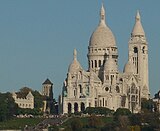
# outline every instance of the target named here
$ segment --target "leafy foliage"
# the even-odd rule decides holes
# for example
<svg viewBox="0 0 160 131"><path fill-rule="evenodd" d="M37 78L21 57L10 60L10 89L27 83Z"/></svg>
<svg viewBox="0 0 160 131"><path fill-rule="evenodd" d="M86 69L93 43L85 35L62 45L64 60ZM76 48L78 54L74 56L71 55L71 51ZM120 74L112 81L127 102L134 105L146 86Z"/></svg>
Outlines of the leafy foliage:
<svg viewBox="0 0 160 131"><path fill-rule="evenodd" d="M33 126L37 124L43 120L43 118L14 118L9 120L1 122L0 123L0 130L7 130L11 129L9 130L14 129L14 130L17 129L25 129L23 128L27 125L29 126Z"/></svg>
<svg viewBox="0 0 160 131"><path fill-rule="evenodd" d="M114 114L114 116L126 115L127 116L131 115L131 111L129 109L125 108L118 108Z"/></svg>
<svg viewBox="0 0 160 131"><path fill-rule="evenodd" d="M20 91L16 93L18 98L26 98L26 96L30 91L33 92L33 90L28 87L23 87L19 90Z"/></svg>
<svg viewBox="0 0 160 131"><path fill-rule="evenodd" d="M87 113L91 115L91 114L102 115L110 115L114 112L113 111L107 108L103 107L87 107L85 111L83 112L86 113Z"/></svg>
<svg viewBox="0 0 160 131"><path fill-rule="evenodd" d="M102 122L102 118L101 120L98 116L93 115L89 117L88 121L89 127L94 128L98 128L102 127L103 124L104 126L103 120Z"/></svg>
<svg viewBox="0 0 160 131"><path fill-rule="evenodd" d="M74 118L72 122L71 123L71 127L72 131L82 131L83 125L79 118Z"/></svg>
<svg viewBox="0 0 160 131"><path fill-rule="evenodd" d="M37 108L32 109L28 109L20 108L18 110L18 114L29 115L33 115L34 116L38 115L42 115L42 114L41 110Z"/></svg>
<svg viewBox="0 0 160 131"><path fill-rule="evenodd" d="M154 103L152 99L146 100L148 99L142 99L141 102L141 108L142 112L147 112L145 113L150 112L152 112L158 110L154 107L156 107L156 103L155 102Z"/></svg>
<svg viewBox="0 0 160 131"><path fill-rule="evenodd" d="M10 118L15 114L17 113L18 105L16 104L15 103L13 99L11 94L9 93L2 93L4 94L0 93L0 106L1 104L0 109L0 121L2 121L6 120Z"/></svg>
<svg viewBox="0 0 160 131"><path fill-rule="evenodd" d="M43 102L45 99L45 97L41 95L38 91L34 90L36 91L33 91L32 93L34 97L34 108L39 109L43 107Z"/></svg>

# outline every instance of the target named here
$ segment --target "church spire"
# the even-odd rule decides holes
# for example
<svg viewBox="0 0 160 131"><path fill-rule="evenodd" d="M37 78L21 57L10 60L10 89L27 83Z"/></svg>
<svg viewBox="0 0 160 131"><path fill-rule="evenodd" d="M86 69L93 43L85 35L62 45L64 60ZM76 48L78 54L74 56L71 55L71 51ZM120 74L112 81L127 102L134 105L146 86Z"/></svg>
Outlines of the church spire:
<svg viewBox="0 0 160 131"><path fill-rule="evenodd" d="M100 25L105 25L106 27L105 18L105 11L103 3L102 2L102 6L100 12Z"/></svg>
<svg viewBox="0 0 160 131"><path fill-rule="evenodd" d="M73 54L74 60L77 60L77 50L75 48Z"/></svg>
<svg viewBox="0 0 160 131"><path fill-rule="evenodd" d="M137 10L136 19L136 21L140 21L141 17L140 16L139 10Z"/></svg>
<svg viewBox="0 0 160 131"><path fill-rule="evenodd" d="M140 36L145 37L145 33L142 26L141 21L141 19L139 11L138 10L135 18L135 24L133 30L131 34L131 36L135 37L136 36Z"/></svg>

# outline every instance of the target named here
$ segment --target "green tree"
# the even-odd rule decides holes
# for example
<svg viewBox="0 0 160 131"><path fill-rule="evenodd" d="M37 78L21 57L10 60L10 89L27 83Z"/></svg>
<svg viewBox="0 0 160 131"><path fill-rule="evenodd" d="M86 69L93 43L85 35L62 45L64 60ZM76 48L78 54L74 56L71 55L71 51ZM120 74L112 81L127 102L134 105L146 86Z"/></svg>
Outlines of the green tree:
<svg viewBox="0 0 160 131"><path fill-rule="evenodd" d="M110 115L114 112L113 111L107 108L103 107L87 107L85 111L83 112L86 113L87 113L91 115L92 114L100 115L104 115L107 116L105 115Z"/></svg>
<svg viewBox="0 0 160 131"><path fill-rule="evenodd" d="M116 124L116 128L118 129L119 127L119 130L123 130L128 131L129 130L130 122L129 116L131 115L131 111L129 109L123 108L118 108L114 114L114 121Z"/></svg>
<svg viewBox="0 0 160 131"><path fill-rule="evenodd" d="M127 116L131 115L131 111L129 109L125 108L118 108L114 114L114 116L127 115Z"/></svg>
<svg viewBox="0 0 160 131"><path fill-rule="evenodd" d="M8 93L2 93L4 94L0 93L0 106L1 104L0 109L0 121L2 121L10 119L12 116L13 118L13 115L17 114L18 105L16 104L15 103L13 97L12 99L12 94Z"/></svg>
<svg viewBox="0 0 160 131"><path fill-rule="evenodd" d="M156 107L156 103L152 101L154 100L150 99L148 100L144 98L142 99L141 100L141 108L142 112L147 112L145 113L149 112L153 112L154 111L154 107Z"/></svg>
<svg viewBox="0 0 160 131"><path fill-rule="evenodd" d="M17 95L17 97L22 98L26 98L26 96L30 91L33 92L33 90L31 88L27 87L23 87L19 90L20 91L16 93Z"/></svg>
<svg viewBox="0 0 160 131"><path fill-rule="evenodd" d="M130 120L129 119L127 115L122 115L118 116L118 121L120 130L129 131Z"/></svg>
<svg viewBox="0 0 160 131"><path fill-rule="evenodd" d="M36 91L32 91L32 93L34 97L34 108L41 109L39 108L43 108L43 102L45 99L45 97L41 95L38 91L34 90Z"/></svg>
<svg viewBox="0 0 160 131"><path fill-rule="evenodd" d="M129 116L130 121L132 126L140 125L141 123L141 114L139 113L137 114L133 114Z"/></svg>
<svg viewBox="0 0 160 131"><path fill-rule="evenodd" d="M72 131L82 131L83 125L81 121L80 122L79 118L74 118L72 122L71 121L71 125Z"/></svg>
<svg viewBox="0 0 160 131"><path fill-rule="evenodd" d="M118 131L116 129L118 125L118 124L113 121L112 123L108 123L100 130L103 131Z"/></svg>
<svg viewBox="0 0 160 131"><path fill-rule="evenodd" d="M100 117L93 115L89 117L88 122L90 128L98 128L103 127L101 126L105 123L103 123L101 118L100 120Z"/></svg>

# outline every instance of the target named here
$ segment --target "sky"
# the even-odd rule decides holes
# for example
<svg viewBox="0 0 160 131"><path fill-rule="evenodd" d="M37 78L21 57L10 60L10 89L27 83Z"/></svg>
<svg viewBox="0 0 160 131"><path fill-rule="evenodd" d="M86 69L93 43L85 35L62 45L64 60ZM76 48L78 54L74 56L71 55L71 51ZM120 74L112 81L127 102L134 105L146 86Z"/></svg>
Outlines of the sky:
<svg viewBox="0 0 160 131"><path fill-rule="evenodd" d="M77 48L78 59L84 69L87 70L88 66L87 59L88 48L90 36L97 26L99 22L99 12L103 1L106 12L106 22L115 36L118 49L119 58L118 62L121 73L128 58L128 43L134 24L136 11L140 10L142 23L147 38L149 50L149 80L151 96L153 96L160 88L160 58L160 14L159 16L160 8L160 0L122 0L124 1L116 0L0 0L0 92L10 92L17 91L21 88L26 86L38 91L42 91L42 83L48 78L54 83L54 96L56 99L61 92L63 82L66 77L69 65L72 61L74 48Z"/></svg>

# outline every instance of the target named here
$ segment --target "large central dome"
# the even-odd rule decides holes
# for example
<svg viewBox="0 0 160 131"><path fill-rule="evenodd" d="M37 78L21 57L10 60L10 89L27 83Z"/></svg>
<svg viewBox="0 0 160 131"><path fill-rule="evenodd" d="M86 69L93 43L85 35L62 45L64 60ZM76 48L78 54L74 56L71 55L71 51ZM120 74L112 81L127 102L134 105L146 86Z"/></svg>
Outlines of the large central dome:
<svg viewBox="0 0 160 131"><path fill-rule="evenodd" d="M104 48L109 47L115 47L116 45L115 38L112 32L108 26L106 25L105 20L105 11L103 6L102 6L100 14L100 22L98 26L91 36L89 46L94 47L100 47Z"/></svg>

